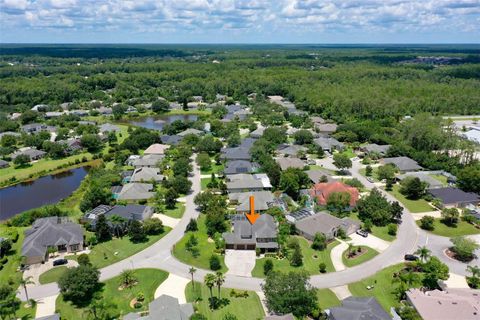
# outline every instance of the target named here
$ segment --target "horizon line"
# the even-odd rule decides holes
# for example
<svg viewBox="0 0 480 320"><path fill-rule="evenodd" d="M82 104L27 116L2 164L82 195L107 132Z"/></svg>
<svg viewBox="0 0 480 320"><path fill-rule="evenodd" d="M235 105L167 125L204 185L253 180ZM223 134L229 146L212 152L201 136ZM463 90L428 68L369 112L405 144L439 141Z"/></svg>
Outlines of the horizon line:
<svg viewBox="0 0 480 320"><path fill-rule="evenodd" d="M132 45L148 45L146 44L155 45L480 45L480 42L357 42L331 43L309 42L234 42L0 42L0 45L56 45L54 44L63 45L111 45L115 44Z"/></svg>

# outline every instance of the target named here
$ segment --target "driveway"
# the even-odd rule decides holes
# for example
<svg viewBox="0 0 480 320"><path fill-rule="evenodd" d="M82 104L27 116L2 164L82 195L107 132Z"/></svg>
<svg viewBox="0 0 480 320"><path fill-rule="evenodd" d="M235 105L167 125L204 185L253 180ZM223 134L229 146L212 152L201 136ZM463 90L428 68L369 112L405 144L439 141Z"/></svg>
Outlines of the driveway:
<svg viewBox="0 0 480 320"><path fill-rule="evenodd" d="M55 314L56 304L56 300L58 296L58 295L59 294L47 297L37 300L37 307L35 317L38 318L49 316Z"/></svg>
<svg viewBox="0 0 480 320"><path fill-rule="evenodd" d="M181 220L179 219L173 218L164 214L156 213L152 215L152 218L157 218L161 220L164 226L167 226L171 228L175 228L179 222Z"/></svg>
<svg viewBox="0 0 480 320"><path fill-rule="evenodd" d="M43 264L35 264L30 266L24 271L23 275L23 279L28 279L26 278L31 277L30 281L35 282L26 286L31 287L36 286L40 284L39 279L40 275L51 269L55 268L53 265L53 261L57 259L64 258L66 254L61 254L53 258L51 258ZM74 260L68 260L68 264L62 265L70 268L78 266L78 263Z"/></svg>
<svg viewBox="0 0 480 320"><path fill-rule="evenodd" d="M226 250L225 259L225 263L228 269L226 275L235 275L239 276L250 277L256 261L256 252L252 250Z"/></svg>
<svg viewBox="0 0 480 320"><path fill-rule="evenodd" d="M353 240L349 241L349 242L356 246L362 245L367 246L374 249L379 252L383 252L384 251L388 248L391 243L382 239L379 238L371 234L370 234L365 238L355 233L348 236Z"/></svg>
<svg viewBox="0 0 480 320"><path fill-rule="evenodd" d="M177 298L180 304L186 303L185 290L186 285L191 281L183 277L178 276L174 274L170 273L166 280L162 283L160 285L156 290L154 296L155 299L164 294Z"/></svg>
<svg viewBox="0 0 480 320"><path fill-rule="evenodd" d="M332 249L330 254L332 263L336 271L340 271L346 269L346 267L343 262L342 255L348 248L348 245L345 241L337 240L340 241L340 244L336 246Z"/></svg>

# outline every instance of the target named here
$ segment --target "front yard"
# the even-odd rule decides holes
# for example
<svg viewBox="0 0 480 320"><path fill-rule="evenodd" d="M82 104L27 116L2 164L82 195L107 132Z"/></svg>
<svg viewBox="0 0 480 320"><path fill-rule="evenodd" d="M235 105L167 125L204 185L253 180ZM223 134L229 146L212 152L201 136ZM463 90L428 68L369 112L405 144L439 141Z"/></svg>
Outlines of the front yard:
<svg viewBox="0 0 480 320"><path fill-rule="evenodd" d="M411 212L413 213L428 212L436 210L424 199L413 200L407 199L404 195L400 193L400 186L398 185L394 185L392 191L389 191L390 195L391 194L400 202Z"/></svg>
<svg viewBox="0 0 480 320"><path fill-rule="evenodd" d="M68 268L65 266L59 266L51 269L43 273L39 276L39 280L40 284L45 284L54 282L58 282L58 280Z"/></svg>
<svg viewBox="0 0 480 320"><path fill-rule="evenodd" d="M434 231L427 231L440 236L449 237L454 237L466 235L480 234L480 229L478 229L473 225L465 221L459 220L456 226L449 226L441 222L441 218L436 218L434 222ZM420 226L420 219L415 222Z"/></svg>
<svg viewBox="0 0 480 320"><path fill-rule="evenodd" d="M375 257L378 253L377 251L369 247L365 246L360 246L361 250L366 250L361 255L350 258L348 258L348 249L342 254L342 258L343 264L347 267L352 267L363 263ZM352 250L356 250L359 246L355 246Z"/></svg>
<svg viewBox="0 0 480 320"><path fill-rule="evenodd" d="M273 258L265 258L257 259L254 269L252 271L252 276L261 278L265 277L263 270L264 265L266 260L270 259L273 263L273 270L284 272L294 271L303 269L312 275L320 273L319 269L319 265L321 262L325 263L327 272L335 272L330 256L331 249L340 243L336 241L329 243L326 249L322 251L317 251L311 248L309 242L302 237L296 237L299 241L299 242L303 256L303 265L299 267L292 267L288 258L279 259Z"/></svg>

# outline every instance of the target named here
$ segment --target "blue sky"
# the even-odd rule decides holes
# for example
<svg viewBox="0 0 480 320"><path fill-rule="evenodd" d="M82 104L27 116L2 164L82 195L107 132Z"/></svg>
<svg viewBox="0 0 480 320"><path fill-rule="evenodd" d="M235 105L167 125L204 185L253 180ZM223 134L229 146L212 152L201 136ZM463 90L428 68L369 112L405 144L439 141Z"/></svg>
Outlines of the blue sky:
<svg viewBox="0 0 480 320"><path fill-rule="evenodd" d="M123 0L0 0L0 42L7 43L25 42L30 43L480 43L480 0L323 0L271 0Z"/></svg>

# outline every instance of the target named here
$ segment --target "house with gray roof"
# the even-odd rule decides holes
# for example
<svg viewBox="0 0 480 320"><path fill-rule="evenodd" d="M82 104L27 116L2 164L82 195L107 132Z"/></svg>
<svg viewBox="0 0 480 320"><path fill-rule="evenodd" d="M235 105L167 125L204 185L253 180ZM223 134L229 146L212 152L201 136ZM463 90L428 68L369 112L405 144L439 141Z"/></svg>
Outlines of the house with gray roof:
<svg viewBox="0 0 480 320"><path fill-rule="evenodd" d="M306 152L307 152L308 149L306 147L299 145L288 145L286 146L282 146L277 149L277 153L284 156L288 156L297 157L299 153Z"/></svg>
<svg viewBox="0 0 480 320"><path fill-rule="evenodd" d="M148 315L141 315L137 313L130 313L124 316L122 320L189 320L194 313L194 309L191 303L180 304L177 298L172 297L167 295L161 295L161 296L149 303L149 308Z"/></svg>
<svg viewBox="0 0 480 320"><path fill-rule="evenodd" d="M158 167L159 162L163 161L164 155L156 154L148 154L132 160L130 164L136 168L154 168Z"/></svg>
<svg viewBox="0 0 480 320"><path fill-rule="evenodd" d="M0 159L0 168L5 168L9 167L9 162Z"/></svg>
<svg viewBox="0 0 480 320"><path fill-rule="evenodd" d="M21 137L21 134L17 132L9 131L4 132L0 133L0 140L4 136L10 135L16 137Z"/></svg>
<svg viewBox="0 0 480 320"><path fill-rule="evenodd" d="M276 251L278 249L277 236L277 225L274 218L268 214L263 214L257 219L253 225L249 222L244 214L239 214L232 217L233 232L227 232L222 234L226 244L226 249L241 250L255 250L258 248L262 252Z"/></svg>
<svg viewBox="0 0 480 320"><path fill-rule="evenodd" d="M263 134L266 128L261 126L257 127L257 129L251 132L250 133L250 137L254 138L258 138L262 137Z"/></svg>
<svg viewBox="0 0 480 320"><path fill-rule="evenodd" d="M22 126L21 128L25 133L34 134L44 131L53 132L57 131L55 126L49 126L45 124L37 123L33 123L31 124L27 124Z"/></svg>
<svg viewBox="0 0 480 320"><path fill-rule="evenodd" d="M381 161L384 164L391 164L395 165L401 173L407 172L418 171L423 169L416 161L408 157L402 156L400 157L383 158Z"/></svg>
<svg viewBox="0 0 480 320"><path fill-rule="evenodd" d="M374 297L355 297L351 296L342 300L342 305L337 307L330 308L327 312L328 316L327 319L330 320L392 320L392 318L382 307Z"/></svg>
<svg viewBox="0 0 480 320"><path fill-rule="evenodd" d="M331 137L319 137L313 141L315 145L322 148L322 150L327 151L331 153L335 150L343 151L345 147L344 144L340 142L336 139Z"/></svg>
<svg viewBox="0 0 480 320"><path fill-rule="evenodd" d="M38 160L44 157L47 153L44 151L33 148L27 147L28 148L23 148L17 151L10 155L10 156L12 159L13 160L19 156L20 155L25 155L29 157L31 162L32 161Z"/></svg>
<svg viewBox="0 0 480 320"><path fill-rule="evenodd" d="M162 143L170 145L178 145L181 141L184 138L178 135L162 135L160 138L162 142Z"/></svg>
<svg viewBox="0 0 480 320"><path fill-rule="evenodd" d="M119 200L139 200L148 199L152 198L155 194L153 190L153 185L146 183L128 183L123 186L115 195L114 191L114 197ZM118 190L113 190L116 191Z"/></svg>
<svg viewBox="0 0 480 320"><path fill-rule="evenodd" d="M389 145L388 145L368 144L362 147L361 146L361 150L367 154L371 154L373 153L378 154L383 156L384 155L387 153L391 146Z"/></svg>
<svg viewBox="0 0 480 320"><path fill-rule="evenodd" d="M437 188L441 188L444 186L442 182L436 179L426 172L408 172L403 174L396 176L396 179L400 181L404 180L406 178L411 177L415 177L419 179L419 180L428 184L428 188L431 189Z"/></svg>
<svg viewBox="0 0 480 320"><path fill-rule="evenodd" d="M293 168L302 169L306 166L306 163L302 160L298 158L294 157L281 157L276 159L277 164L279 165L282 171L283 171L289 168Z"/></svg>
<svg viewBox="0 0 480 320"><path fill-rule="evenodd" d="M334 133L337 129L337 124L333 123L326 123L322 124L319 124L315 125L315 127L318 131L318 132L326 134L330 134Z"/></svg>
<svg viewBox="0 0 480 320"><path fill-rule="evenodd" d="M312 169L314 170L309 170L305 171L311 182L315 184L320 182L324 176L327 178L327 182L330 182L337 181L333 178L331 173L325 170L319 169Z"/></svg>
<svg viewBox="0 0 480 320"><path fill-rule="evenodd" d="M97 110L100 114L105 115L109 115L113 114L113 110L112 108L101 106L103 107L98 108Z"/></svg>
<svg viewBox="0 0 480 320"><path fill-rule="evenodd" d="M450 208L455 207L459 207L461 208L471 204L472 205L476 205L480 204L480 197L478 194L470 192L466 192L460 189L453 187L440 187L442 188L428 189L427 192L435 198L439 199L444 207L448 207Z"/></svg>
<svg viewBox="0 0 480 320"><path fill-rule="evenodd" d="M224 171L223 171L225 175L243 173L252 173L258 169L259 165L248 160L234 160L232 161L228 161L226 164Z"/></svg>
<svg viewBox="0 0 480 320"><path fill-rule="evenodd" d="M119 132L120 130L121 129L117 126L109 123L106 123L99 126L99 131L102 133Z"/></svg>
<svg viewBox="0 0 480 320"><path fill-rule="evenodd" d="M108 218L113 216L117 216L121 217L127 221L131 221L133 220L140 221L144 221L149 218L153 215L154 211L153 207L143 205L135 204L128 204L124 205L117 205L113 206L105 205L100 205L86 213L81 219L83 223L89 223L94 229L97 220L100 215L104 215Z"/></svg>
<svg viewBox="0 0 480 320"><path fill-rule="evenodd" d="M198 136L199 135L203 135L204 133L204 131L198 130L194 128L189 128L185 130L177 134L179 135L177 136L184 137L191 134Z"/></svg>
<svg viewBox="0 0 480 320"><path fill-rule="evenodd" d="M25 231L25 238L22 245L22 254L25 258L25 264L29 265L37 263L42 263L48 260L48 248L53 247L59 252L75 252L83 250L84 233L81 226L72 222L67 217L47 217L36 219L31 228Z"/></svg>
<svg viewBox="0 0 480 320"><path fill-rule="evenodd" d="M293 314L289 313L290 314L282 315L274 315L266 316L264 320L295 320L295 316L294 318Z"/></svg>
<svg viewBox="0 0 480 320"><path fill-rule="evenodd" d="M164 179L163 175L160 174L160 170L159 168L149 167L139 167L134 170L130 178L130 182L149 182L154 181L158 182Z"/></svg>
<svg viewBox="0 0 480 320"><path fill-rule="evenodd" d="M228 193L241 192L251 192L256 191L271 190L272 186L268 177L266 174L235 174L231 175L226 175L226 184Z"/></svg>
<svg viewBox="0 0 480 320"><path fill-rule="evenodd" d="M235 192L228 195L230 203L236 205L236 212L248 212L250 207L250 197L253 196L254 198L254 207L256 211L261 212L266 210L271 207L274 203L274 198L272 192L268 191L256 191L252 192Z"/></svg>
<svg viewBox="0 0 480 320"><path fill-rule="evenodd" d="M221 150L222 153L220 157L223 159L228 160L250 160L251 156L249 151L250 149L249 148L241 147L235 147L233 148L226 148Z"/></svg>
<svg viewBox="0 0 480 320"><path fill-rule="evenodd" d="M332 239L336 237L339 229L342 228L348 236L349 235L357 231L360 227L359 222L346 218L341 219L334 216L325 212L319 212L313 215L308 216L294 222L297 232L308 240L313 241L316 233L321 233L325 235L328 239Z"/></svg>

